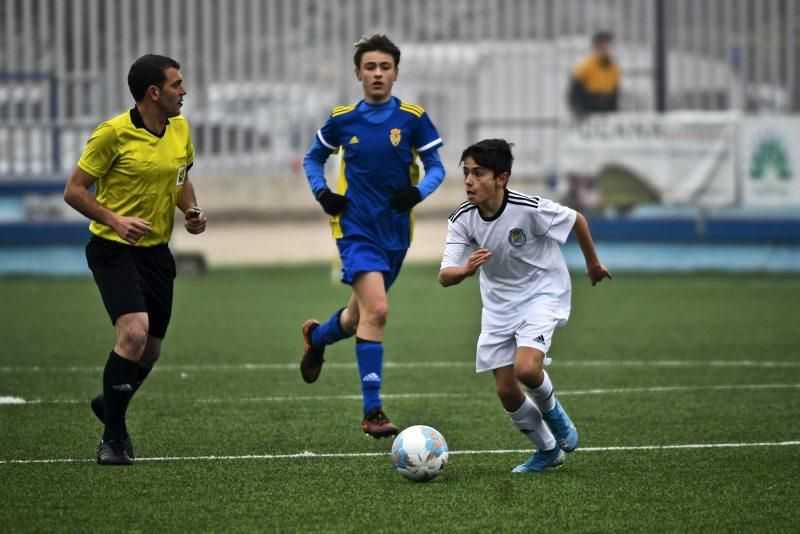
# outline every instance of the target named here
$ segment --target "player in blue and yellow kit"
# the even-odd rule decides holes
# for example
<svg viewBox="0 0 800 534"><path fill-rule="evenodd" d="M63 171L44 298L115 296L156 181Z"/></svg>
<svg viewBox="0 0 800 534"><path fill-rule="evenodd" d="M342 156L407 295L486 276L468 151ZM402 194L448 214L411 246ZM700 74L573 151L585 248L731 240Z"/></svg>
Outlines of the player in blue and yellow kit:
<svg viewBox="0 0 800 534"><path fill-rule="evenodd" d="M355 335L357 358L364 401L362 430L375 438L397 434L398 430L384 414L379 392L381 386L383 353L382 340L388 312L387 292L397 277L411 240L411 209L435 190L444 178L444 169L437 152L442 142L433 124L423 109L392 96L392 86L397 77L401 50L384 35L376 34L362 39L357 43L354 58L356 78L362 83L364 99L355 104L335 107L326 123L319 131L305 158L304 166L313 195L331 217L332 234L336 240L343 267L342 281L352 286L353 294L347 306L334 312L325 323L310 319L302 326L305 348L300 371L306 383L314 382L321 373L325 346ZM331 154L343 150L337 194L327 187L324 174L324 163ZM419 170L416 163L417 154L423 162L426 177L419 182Z"/></svg>

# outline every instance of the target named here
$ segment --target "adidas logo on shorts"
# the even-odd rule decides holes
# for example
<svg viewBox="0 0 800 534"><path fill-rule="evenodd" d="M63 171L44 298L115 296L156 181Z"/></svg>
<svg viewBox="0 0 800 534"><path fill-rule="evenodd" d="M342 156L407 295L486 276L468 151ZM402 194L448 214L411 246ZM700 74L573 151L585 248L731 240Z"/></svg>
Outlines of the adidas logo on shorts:
<svg viewBox="0 0 800 534"><path fill-rule="evenodd" d="M534 339L534 341L540 343L545 344L545 338L542 336L544 335L540 335Z"/></svg>

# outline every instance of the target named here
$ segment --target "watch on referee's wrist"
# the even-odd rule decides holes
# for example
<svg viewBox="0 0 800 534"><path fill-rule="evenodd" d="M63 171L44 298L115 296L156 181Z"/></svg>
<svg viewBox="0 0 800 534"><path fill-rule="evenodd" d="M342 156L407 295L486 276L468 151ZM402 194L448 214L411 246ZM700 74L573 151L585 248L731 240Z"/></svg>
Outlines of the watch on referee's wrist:
<svg viewBox="0 0 800 534"><path fill-rule="evenodd" d="M197 218L204 211L198 206L194 206L190 208L185 212L185 217L187 220Z"/></svg>

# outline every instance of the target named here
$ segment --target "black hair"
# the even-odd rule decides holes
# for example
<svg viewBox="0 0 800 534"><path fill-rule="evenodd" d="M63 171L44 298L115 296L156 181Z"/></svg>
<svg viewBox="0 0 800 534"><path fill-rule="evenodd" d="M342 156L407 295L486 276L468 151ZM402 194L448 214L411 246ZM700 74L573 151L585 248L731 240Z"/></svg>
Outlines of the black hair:
<svg viewBox="0 0 800 534"><path fill-rule="evenodd" d="M613 42L614 38L614 34L609 31L599 31L593 35L592 40L592 46L595 47L599 46L600 44Z"/></svg>
<svg viewBox="0 0 800 534"><path fill-rule="evenodd" d="M166 80L166 70L170 68L180 69L179 63L173 59L162 55L148 54L137 59L130 68L127 79L128 84L131 94L136 102L140 102L144 97L147 91L150 86L156 86L161 89Z"/></svg>
<svg viewBox="0 0 800 534"><path fill-rule="evenodd" d="M399 65L401 52L399 48L384 34L373 34L371 35L362 37L359 41L354 44L356 51L353 58L356 69L359 69L362 57L366 52L375 51L383 52L389 54L393 57L396 69Z"/></svg>
<svg viewBox="0 0 800 534"><path fill-rule="evenodd" d="M494 175L498 176L504 173L511 173L512 164L514 159L511 150L514 145L503 139L485 139L474 144L468 147L463 151L459 162L463 164L468 157L472 157L476 164L493 171Z"/></svg>

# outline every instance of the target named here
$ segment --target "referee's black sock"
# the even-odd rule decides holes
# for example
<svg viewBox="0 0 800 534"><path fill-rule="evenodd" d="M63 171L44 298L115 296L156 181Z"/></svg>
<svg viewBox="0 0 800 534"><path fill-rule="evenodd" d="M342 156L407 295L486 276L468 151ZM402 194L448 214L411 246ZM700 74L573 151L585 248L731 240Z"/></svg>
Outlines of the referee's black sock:
<svg viewBox="0 0 800 534"><path fill-rule="evenodd" d="M136 379L133 385L133 390L131 394L131 397L136 393L152 370L152 368L137 367Z"/></svg>
<svg viewBox="0 0 800 534"><path fill-rule="evenodd" d="M133 391L127 402L129 402L141 386L152 370L152 367L148 368L138 367L136 381L134 384ZM101 421L105 421L105 409L104 396L102 393L93 399L92 400L92 409ZM95 403L95 401L99 401L99 411ZM124 411L127 413L127 403Z"/></svg>
<svg viewBox="0 0 800 534"><path fill-rule="evenodd" d="M152 368L137 367L136 381L133 385L133 390L125 403L125 405L123 413L126 413L128 405L133 396L138 390L142 385L144 381L152 370Z"/></svg>
<svg viewBox="0 0 800 534"><path fill-rule="evenodd" d="M141 367L137 367L137 373L136 382L134 387L134 391L138 390L139 388L152 370L152 367L148 368Z"/></svg>
<svg viewBox="0 0 800 534"><path fill-rule="evenodd" d="M135 384L137 380L138 368L137 362L123 358L111 350L103 374L103 385L105 420L104 440L115 439L123 439L127 433L125 422L125 414L129 400L135 389Z"/></svg>

